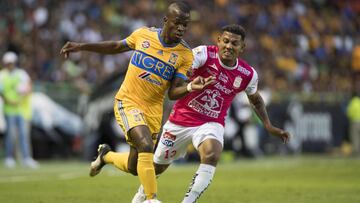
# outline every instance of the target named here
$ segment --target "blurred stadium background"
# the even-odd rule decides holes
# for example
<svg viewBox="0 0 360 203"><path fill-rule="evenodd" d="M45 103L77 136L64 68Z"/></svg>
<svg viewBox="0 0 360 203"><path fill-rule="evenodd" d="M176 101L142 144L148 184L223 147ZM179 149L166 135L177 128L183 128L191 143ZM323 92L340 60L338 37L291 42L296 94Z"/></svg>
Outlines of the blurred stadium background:
<svg viewBox="0 0 360 203"><path fill-rule="evenodd" d="M193 8L191 25L184 39L192 46L215 43L219 28L228 23L239 23L247 30L246 50L243 56L259 73L259 88L266 101L269 115L274 124L291 132L293 136L290 143L286 145L267 135L258 120L253 114L244 95L239 95L232 107L227 121L224 155L213 185L202 202L360 202L358 194L360 181L359 166L359 157L353 156L349 129L351 121L346 113L350 100L360 93L360 0L210 0L206 1L188 1ZM111 181L89 180L85 178L87 171L85 163L94 157L98 143L108 143L116 150L127 150L124 138L113 117L113 97L122 80L131 53L111 56L105 56L86 52L71 55L70 60L64 60L58 53L66 41L91 42L123 39L135 29L142 26L161 27L163 13L169 2L165 0L62 0L0 0L0 56L7 51L15 51L19 56L19 66L30 74L34 87L32 102L33 112L31 138L34 158L42 164L38 171L30 171L20 168L10 171L0 165L0 202L62 202L64 196L50 192L48 197L30 195L35 189L44 190L51 183L55 183L50 190L64 189L64 194L71 196L64 202L125 202L88 195L89 190L105 191L102 187L113 187L117 184L118 190L129 190L118 181L114 181L112 176L126 177L109 172L102 176ZM190 165L171 170L165 177L160 179L160 194L166 202L176 202L184 192L195 168ZM182 170L189 178L173 186L161 180L174 180ZM199 158L190 146L188 157L178 163L195 161ZM3 149L5 122L0 115L0 142ZM240 182L229 184L224 174L229 173ZM86 188L77 196L72 195L72 190L77 189L77 185ZM165 120L171 108L172 102L168 101L165 106ZM133 179L131 189L135 191L137 182ZM171 190L168 197L161 187ZM4 158L4 149L0 150L0 157ZM225 190L233 190L228 198ZM284 182L282 173L290 182ZM128 200L131 195L124 194ZM18 192L25 193L17 197ZM115 189L108 194L116 193Z"/></svg>

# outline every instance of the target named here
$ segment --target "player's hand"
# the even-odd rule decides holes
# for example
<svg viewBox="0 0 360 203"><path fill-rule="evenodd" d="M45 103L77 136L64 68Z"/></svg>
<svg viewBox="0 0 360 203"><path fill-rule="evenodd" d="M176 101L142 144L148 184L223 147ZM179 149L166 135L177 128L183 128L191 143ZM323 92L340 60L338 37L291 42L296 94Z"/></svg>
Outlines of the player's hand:
<svg viewBox="0 0 360 203"><path fill-rule="evenodd" d="M212 76L210 76L206 78L204 78L200 76L196 77L192 82L191 80L191 84L192 90L200 90L204 89L207 86L214 83L216 81L216 77Z"/></svg>
<svg viewBox="0 0 360 203"><path fill-rule="evenodd" d="M65 58L69 58L68 57L71 52L75 52L80 51L80 45L81 45L80 43L72 42L67 42L62 48L60 52L60 54L63 54Z"/></svg>
<svg viewBox="0 0 360 203"><path fill-rule="evenodd" d="M284 144L288 142L290 138L290 134L288 132L281 129L273 126L272 125L266 128L266 130L271 134L277 137L281 138Z"/></svg>

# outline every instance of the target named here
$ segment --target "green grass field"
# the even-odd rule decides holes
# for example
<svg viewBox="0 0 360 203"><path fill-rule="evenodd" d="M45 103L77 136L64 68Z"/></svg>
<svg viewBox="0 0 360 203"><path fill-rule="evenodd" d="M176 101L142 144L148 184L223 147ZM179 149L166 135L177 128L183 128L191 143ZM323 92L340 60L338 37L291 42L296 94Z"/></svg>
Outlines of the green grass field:
<svg viewBox="0 0 360 203"><path fill-rule="evenodd" d="M360 203L360 159L348 158L314 157L276 157L274 158L264 158L256 160L245 160L229 163L222 163L218 166L215 178L209 188L200 199L199 203ZM88 177L88 164L80 162L41 162L41 168L37 170L31 170L19 167L13 170L6 169L0 166L0 203L129 203L139 183L137 178L118 171L110 166L106 166L101 174L93 178ZM159 178L159 199L165 203L180 203L193 174L197 168L196 164L190 165L175 165Z"/></svg>

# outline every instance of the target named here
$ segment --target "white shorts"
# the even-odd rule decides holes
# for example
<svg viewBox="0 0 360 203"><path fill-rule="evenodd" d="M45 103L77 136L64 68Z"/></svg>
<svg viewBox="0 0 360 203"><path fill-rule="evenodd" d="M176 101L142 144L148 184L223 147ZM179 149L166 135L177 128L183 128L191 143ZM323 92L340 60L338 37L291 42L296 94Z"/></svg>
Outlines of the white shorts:
<svg viewBox="0 0 360 203"><path fill-rule="evenodd" d="M200 144L204 141L208 139L214 139L219 141L223 145L224 128L220 123L212 122L206 123L200 126L192 127L186 127L177 125L169 121L168 120L164 126L163 125L163 130L156 150L154 156L154 162L158 164L169 164L173 161L186 155L188 145L192 142L193 146L197 149Z"/></svg>

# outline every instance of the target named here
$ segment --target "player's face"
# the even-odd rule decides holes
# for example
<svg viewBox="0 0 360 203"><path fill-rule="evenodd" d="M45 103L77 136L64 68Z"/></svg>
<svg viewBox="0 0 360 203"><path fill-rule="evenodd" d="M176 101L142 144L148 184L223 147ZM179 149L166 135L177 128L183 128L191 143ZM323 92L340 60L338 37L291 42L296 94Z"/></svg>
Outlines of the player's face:
<svg viewBox="0 0 360 203"><path fill-rule="evenodd" d="M219 50L219 55L221 60L224 61L229 62L233 65L235 63L237 58L243 50L245 46L244 41L241 36L236 34L225 31L222 34L218 39L218 43L217 43Z"/></svg>
<svg viewBox="0 0 360 203"><path fill-rule="evenodd" d="M177 43L180 42L187 29L188 24L190 20L190 15L189 13L185 13L178 10L177 11L170 14L166 17L165 18L165 28L166 26L165 32L167 32L166 34L171 42Z"/></svg>

